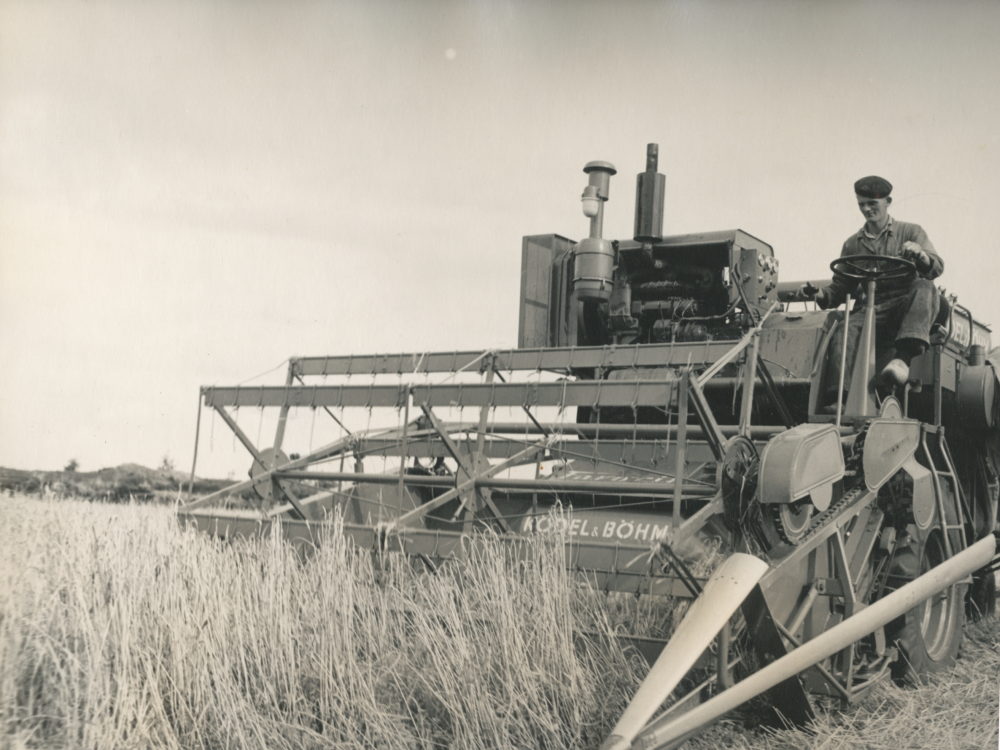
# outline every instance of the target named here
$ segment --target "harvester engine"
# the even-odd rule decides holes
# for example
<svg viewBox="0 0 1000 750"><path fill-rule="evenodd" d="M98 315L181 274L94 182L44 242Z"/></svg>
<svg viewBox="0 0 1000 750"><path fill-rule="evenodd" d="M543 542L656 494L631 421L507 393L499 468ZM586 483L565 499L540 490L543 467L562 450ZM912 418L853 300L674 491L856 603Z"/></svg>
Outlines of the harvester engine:
<svg viewBox="0 0 1000 750"><path fill-rule="evenodd" d="M590 162L584 169L591 179L582 197L585 215L591 219L590 236L573 245L557 235L525 238L522 272L534 276L540 265L549 265L553 284L546 287L530 283L522 289L522 313L521 346L641 344L737 339L757 323L777 300L778 263L770 246L739 230L669 237L662 236L664 176L657 172L658 146L649 144L646 171L637 175L634 240L610 241L602 237L604 203L608 200L610 179L617 171L607 162ZM551 315L546 321L539 320L543 310ZM535 308L525 312L525 303Z"/></svg>

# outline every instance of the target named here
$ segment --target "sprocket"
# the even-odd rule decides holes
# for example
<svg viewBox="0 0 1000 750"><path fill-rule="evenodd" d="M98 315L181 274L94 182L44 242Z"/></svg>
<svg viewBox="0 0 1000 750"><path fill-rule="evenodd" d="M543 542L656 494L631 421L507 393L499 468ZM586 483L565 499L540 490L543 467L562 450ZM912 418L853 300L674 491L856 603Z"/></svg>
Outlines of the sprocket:
<svg viewBox="0 0 1000 750"><path fill-rule="evenodd" d="M796 545L805 537L812 524L815 507L807 498L793 503L772 504L768 509L768 516L778 537L787 544Z"/></svg>

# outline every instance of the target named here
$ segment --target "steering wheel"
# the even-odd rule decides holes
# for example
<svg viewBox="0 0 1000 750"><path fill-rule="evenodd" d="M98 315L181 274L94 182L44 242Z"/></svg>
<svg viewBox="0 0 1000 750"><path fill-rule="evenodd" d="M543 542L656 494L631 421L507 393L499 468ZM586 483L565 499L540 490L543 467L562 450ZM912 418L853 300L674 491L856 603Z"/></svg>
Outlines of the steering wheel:
<svg viewBox="0 0 1000 750"><path fill-rule="evenodd" d="M911 278L916 275L916 265L911 261L902 257L862 254L857 254L839 257L829 265L834 273L855 281L866 281L874 279L878 281L897 280Z"/></svg>

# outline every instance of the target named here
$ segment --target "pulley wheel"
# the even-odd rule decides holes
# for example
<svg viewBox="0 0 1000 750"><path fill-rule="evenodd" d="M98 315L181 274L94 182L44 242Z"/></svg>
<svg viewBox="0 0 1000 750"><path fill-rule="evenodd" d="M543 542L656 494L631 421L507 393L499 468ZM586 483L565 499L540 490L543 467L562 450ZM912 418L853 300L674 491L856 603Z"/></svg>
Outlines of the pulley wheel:
<svg viewBox="0 0 1000 750"><path fill-rule="evenodd" d="M288 456L281 450L270 447L260 451L259 456L265 463L255 459L249 471L250 478L255 480L260 476L275 467L289 462ZM270 502L272 495L272 482L270 478L254 482L253 490L263 501Z"/></svg>
<svg viewBox="0 0 1000 750"><path fill-rule="evenodd" d="M879 409L879 418L898 419L903 418L902 406L896 397L890 395L883 400Z"/></svg>
<svg viewBox="0 0 1000 750"><path fill-rule="evenodd" d="M738 531L747 516L751 502L756 494L757 484L758 454L753 442L744 436L735 436L726 444L724 456L718 467L718 485L722 494L724 512L723 516L726 527L733 532Z"/></svg>
<svg viewBox="0 0 1000 750"><path fill-rule="evenodd" d="M803 539L811 524L814 510L814 506L807 498L793 503L772 504L770 510L775 530L780 538L788 544L794 545Z"/></svg>
<svg viewBox="0 0 1000 750"><path fill-rule="evenodd" d="M460 464L457 471L456 484L460 485L476 476L484 473L490 469L491 464L486 455L474 451L464 452L464 465ZM473 487L460 494L461 505L453 516L452 521L459 521L459 516L463 510L467 520L475 518L474 508L477 502L476 491ZM484 499L491 496L491 490L487 488L482 488L478 491ZM489 512L481 506L478 510L481 515Z"/></svg>

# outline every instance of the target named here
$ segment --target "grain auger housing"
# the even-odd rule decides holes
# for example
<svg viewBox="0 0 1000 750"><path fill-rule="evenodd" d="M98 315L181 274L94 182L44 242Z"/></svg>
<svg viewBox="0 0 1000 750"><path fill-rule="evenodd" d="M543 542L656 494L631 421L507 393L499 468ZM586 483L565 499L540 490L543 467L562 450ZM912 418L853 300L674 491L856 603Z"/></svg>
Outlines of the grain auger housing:
<svg viewBox="0 0 1000 750"><path fill-rule="evenodd" d="M906 386L882 392L873 378L880 352L872 317L880 281L913 272L905 260L840 259L834 270L856 280L867 302L856 310L819 311L793 301L795 284L780 283L772 246L740 230L664 236L664 180L653 144L636 182L635 230L632 239L607 240L602 227L616 169L608 162L589 162L582 202L590 232L578 243L555 234L524 237L518 347L504 350L304 357L291 359L284 384L201 388L200 401L230 427L253 461L248 478L216 494L192 500L179 511L182 519L220 537L268 533L280 516L282 533L294 541L311 541L330 511L342 514L344 532L362 547L403 553L432 566L460 556L487 529L514 541L561 523L567 566L601 590L695 599L669 643L643 647L652 669L604 747L674 747L739 704L765 693L785 721L808 722L816 699L860 701L881 678L915 679L953 664L967 616L993 611L995 596L993 573L1000 446L996 371L990 357L990 332L953 298L945 300L928 351L913 362ZM831 340L850 315L865 315L846 404L829 414L823 395L832 389ZM269 446L251 439L241 409L274 432ZM708 549L723 555L711 576L692 575L695 562ZM291 425L304 413L310 441L291 447ZM316 421L329 425L330 438L313 447Z"/></svg>

